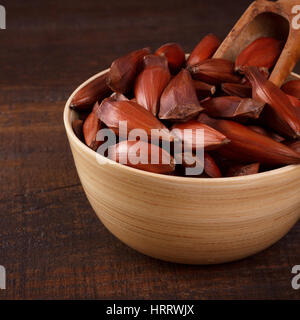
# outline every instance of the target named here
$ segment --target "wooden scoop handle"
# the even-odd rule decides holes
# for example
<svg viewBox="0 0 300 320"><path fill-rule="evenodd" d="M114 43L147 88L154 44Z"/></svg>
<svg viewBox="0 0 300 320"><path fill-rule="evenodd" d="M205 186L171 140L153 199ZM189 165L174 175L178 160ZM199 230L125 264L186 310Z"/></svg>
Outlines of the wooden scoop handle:
<svg viewBox="0 0 300 320"><path fill-rule="evenodd" d="M274 69L270 77L271 81L278 86L282 85L289 75L298 61L300 56L300 0L279 0L275 2L264 0L257 0L251 4L233 28L221 45L215 54L213 58L221 58L233 61L236 59L236 53L239 49L244 47L249 44L248 40L252 39L254 42L256 33L258 36L263 33L264 27L264 22L261 18L258 22L256 19L259 15L266 13L273 13L274 15L278 15L286 19L289 25L289 33L285 45ZM256 28L252 28L248 35L243 34L243 31L254 21L254 26L257 24ZM278 25L278 29L285 27L282 25ZM278 19L276 21L280 23ZM266 25L265 27L271 27Z"/></svg>
<svg viewBox="0 0 300 320"><path fill-rule="evenodd" d="M299 60L300 56L300 0L277 0L278 9L278 13L288 20L290 25L290 32L287 41L280 57L271 75L270 80L277 85L281 86ZM264 0L260 0L259 2L265 1Z"/></svg>

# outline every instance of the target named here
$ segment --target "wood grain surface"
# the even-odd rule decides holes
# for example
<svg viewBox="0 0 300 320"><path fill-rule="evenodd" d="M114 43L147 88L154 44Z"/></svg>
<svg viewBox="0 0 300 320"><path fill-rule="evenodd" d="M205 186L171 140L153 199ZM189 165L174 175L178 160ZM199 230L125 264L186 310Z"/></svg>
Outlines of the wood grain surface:
<svg viewBox="0 0 300 320"><path fill-rule="evenodd" d="M77 175L63 126L62 114L65 101L73 90L87 78L110 65L113 59L131 50L150 45L153 49L168 41L178 41L189 52L200 38L210 31L223 38L248 5L250 1L156 0L149 2L134 0L127 1L57 0L1 0L7 11L7 30L0 30L0 182L0 264L7 268L7 290L0 291L0 299L300 299L300 292L291 288L291 270L294 265L300 265L300 222L296 225L284 239L262 253L238 262L210 267L187 266L162 262L142 255L124 245L109 233L95 215L84 194Z"/></svg>

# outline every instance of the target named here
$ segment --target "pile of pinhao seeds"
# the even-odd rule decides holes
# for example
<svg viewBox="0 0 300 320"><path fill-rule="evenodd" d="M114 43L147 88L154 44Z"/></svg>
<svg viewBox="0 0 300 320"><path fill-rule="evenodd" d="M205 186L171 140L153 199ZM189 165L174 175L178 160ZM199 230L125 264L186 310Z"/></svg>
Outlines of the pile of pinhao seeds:
<svg viewBox="0 0 300 320"><path fill-rule="evenodd" d="M176 162L176 154L171 154L170 160L167 164L162 161L170 153L163 149L161 142L165 139L172 141L179 138L172 134L174 127L183 133L185 129L191 129L188 134L181 135L180 140L190 146L194 153L200 148L204 148L204 173L199 177L228 177L254 174L287 165L300 163L300 80L287 81L280 89L267 79L281 52L283 44L274 38L258 38L239 54L235 62L211 58L221 43L216 36L210 34L202 39L187 59L181 46L175 43L167 43L152 53L148 47L132 52L114 61L109 71L91 82L76 93L70 107L79 112L79 120L73 121L73 128L78 138L85 142L87 146L96 151L103 142L97 140L97 132L102 128L107 128L115 133L118 138L115 145L111 146L115 154L115 161L127 158L137 141L125 141L119 126L120 121L127 121L127 131L125 137L132 129L144 129L149 135L152 129L161 129L160 142L155 145L147 139L139 141L146 147L134 152L147 152L146 158L154 151L159 153L159 164L127 163L132 167L151 172L183 176L188 165L184 160L179 166ZM194 131L198 129L204 129L204 142L200 146L195 142Z"/></svg>

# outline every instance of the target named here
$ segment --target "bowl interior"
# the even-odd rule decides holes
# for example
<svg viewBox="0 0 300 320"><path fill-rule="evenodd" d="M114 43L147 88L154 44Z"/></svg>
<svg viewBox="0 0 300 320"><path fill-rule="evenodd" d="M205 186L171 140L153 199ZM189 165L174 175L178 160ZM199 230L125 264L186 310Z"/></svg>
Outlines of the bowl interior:
<svg viewBox="0 0 300 320"><path fill-rule="evenodd" d="M200 184L207 183L209 184L219 182L228 182L241 180L246 181L246 180L253 181L253 179L264 178L265 176L287 173L291 171L299 165L289 165L276 169L251 175L237 177L213 178L215 179L207 178L187 177L183 177L175 176L153 173L133 168L120 164L108 159L105 159L112 165L117 166L127 171L135 174L142 175L150 176L171 181L175 181L181 180L182 183L195 183ZM93 76L78 87L72 94L67 101L64 110L64 123L68 138L80 148L82 152L88 153L90 156L94 156L96 162L96 152L91 149L78 139L74 132L72 128L72 121L79 118L78 112L75 111L70 108L71 102L75 94L83 87L96 78L104 73L109 69L106 69L97 74ZM292 72L287 81L291 80L300 79L299 75ZM103 157L98 154L97 157Z"/></svg>

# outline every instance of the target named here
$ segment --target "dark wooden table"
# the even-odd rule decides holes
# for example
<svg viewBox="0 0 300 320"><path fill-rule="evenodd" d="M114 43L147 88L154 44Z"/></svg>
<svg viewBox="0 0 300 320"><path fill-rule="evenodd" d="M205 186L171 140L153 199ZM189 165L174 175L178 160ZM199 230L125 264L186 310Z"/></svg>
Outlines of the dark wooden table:
<svg viewBox="0 0 300 320"><path fill-rule="evenodd" d="M223 37L251 1L197 0L110 1L76 0L1 0L7 11L7 30L0 30L0 180L0 264L7 268L7 290L0 291L0 299L215 299L300 299L300 291L291 289L292 266L300 263L300 223L296 225L286 237L266 251L239 262L209 267L176 265L155 260L137 253L120 242L105 229L89 205L79 181L63 127L62 116L65 101L70 94L81 82L102 69L108 67L113 59L134 49L150 45L153 49L168 41L178 41L188 51L209 31Z"/></svg>

